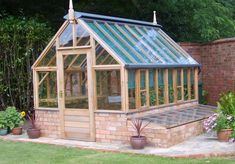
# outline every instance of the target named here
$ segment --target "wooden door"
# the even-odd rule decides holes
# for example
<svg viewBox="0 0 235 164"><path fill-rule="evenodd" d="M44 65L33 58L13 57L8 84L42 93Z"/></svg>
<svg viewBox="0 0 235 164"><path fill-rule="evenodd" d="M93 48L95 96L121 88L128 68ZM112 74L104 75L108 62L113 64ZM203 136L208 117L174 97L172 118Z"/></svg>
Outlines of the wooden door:
<svg viewBox="0 0 235 164"><path fill-rule="evenodd" d="M59 99L59 104L61 128L61 137L67 139L81 140L90 141L95 141L94 134L94 115L93 108L90 101L93 101L91 91L93 86L90 73L92 74L90 62L86 62L89 58L90 52L88 51L82 52L78 50L74 51L65 50L67 51L59 51L57 56L59 61L57 62L58 70L57 68L58 73Z"/></svg>

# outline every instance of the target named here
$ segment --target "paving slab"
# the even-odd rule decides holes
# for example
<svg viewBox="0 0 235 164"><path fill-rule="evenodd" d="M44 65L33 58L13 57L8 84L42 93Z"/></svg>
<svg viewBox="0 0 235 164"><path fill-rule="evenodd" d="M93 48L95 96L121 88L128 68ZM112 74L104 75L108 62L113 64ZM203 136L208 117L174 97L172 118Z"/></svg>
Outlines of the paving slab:
<svg viewBox="0 0 235 164"><path fill-rule="evenodd" d="M29 139L25 133L24 134L17 136L14 135L0 136L0 139L12 141L28 142L48 144L65 146L68 147L75 147L85 149L90 149L104 151L118 152L127 153L144 154L149 155L156 155L166 157L189 158L203 158L207 157L228 156L235 156L235 143L227 142L219 142L216 137L214 133L203 134L199 136L191 138L188 140L177 145L167 148L147 147L141 150L134 150L129 146L131 145L119 144L101 143L70 140L41 137L37 139Z"/></svg>

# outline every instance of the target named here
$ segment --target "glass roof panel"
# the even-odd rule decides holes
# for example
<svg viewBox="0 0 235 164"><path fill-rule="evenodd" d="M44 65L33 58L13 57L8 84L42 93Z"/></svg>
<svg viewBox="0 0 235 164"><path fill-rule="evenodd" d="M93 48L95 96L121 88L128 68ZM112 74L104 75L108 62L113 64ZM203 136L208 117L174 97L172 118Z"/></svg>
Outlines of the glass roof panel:
<svg viewBox="0 0 235 164"><path fill-rule="evenodd" d="M142 64L151 65L181 65L199 64L188 54L176 43L159 28L158 27L142 26L133 24L115 23L113 22L87 19L83 19L88 26L96 33L117 56L119 58L126 64L137 64L144 65Z"/></svg>
<svg viewBox="0 0 235 164"><path fill-rule="evenodd" d="M54 42L53 44L43 57L37 66L39 67L43 66L41 67L50 66L56 66L56 46Z"/></svg>

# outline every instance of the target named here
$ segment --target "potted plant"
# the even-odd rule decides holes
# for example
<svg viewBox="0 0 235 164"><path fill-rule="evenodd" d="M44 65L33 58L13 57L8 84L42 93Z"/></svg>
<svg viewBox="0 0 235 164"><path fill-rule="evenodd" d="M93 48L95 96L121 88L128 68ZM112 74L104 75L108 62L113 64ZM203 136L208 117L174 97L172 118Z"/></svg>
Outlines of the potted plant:
<svg viewBox="0 0 235 164"><path fill-rule="evenodd" d="M15 107L7 107L6 112L5 110L7 125L11 131L13 135L21 135L22 133L22 126L24 123L25 112L21 112L21 113L17 111Z"/></svg>
<svg viewBox="0 0 235 164"><path fill-rule="evenodd" d="M5 112L4 111L0 111L0 135L6 135L8 131L7 127L7 123L5 115Z"/></svg>
<svg viewBox="0 0 235 164"><path fill-rule="evenodd" d="M145 127L149 125L150 122L149 122L145 124L144 124L142 119L132 119L131 122L131 124L133 128L136 132L137 135L133 136L130 137L130 143L133 149L143 149L147 143L146 138L145 136L141 135L141 134Z"/></svg>
<svg viewBox="0 0 235 164"><path fill-rule="evenodd" d="M41 134L40 129L36 127L35 116L35 112L33 111L34 112L30 113L27 115L29 120L31 124L31 125L27 130L28 137L32 139L39 138Z"/></svg>
<svg viewBox="0 0 235 164"><path fill-rule="evenodd" d="M204 127L206 130L208 132L212 130L216 130L217 132L218 141L227 142L231 139L235 138L235 93L231 92L227 92L229 93L222 95L218 103L218 107L216 113L211 116L206 120L204 122Z"/></svg>

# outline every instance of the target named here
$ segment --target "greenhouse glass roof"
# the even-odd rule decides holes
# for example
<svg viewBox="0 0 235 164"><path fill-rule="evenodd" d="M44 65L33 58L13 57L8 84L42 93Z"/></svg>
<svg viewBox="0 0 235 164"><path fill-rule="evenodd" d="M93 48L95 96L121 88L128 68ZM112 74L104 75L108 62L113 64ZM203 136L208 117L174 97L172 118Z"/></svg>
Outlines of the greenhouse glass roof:
<svg viewBox="0 0 235 164"><path fill-rule="evenodd" d="M89 28L106 44L125 65L127 68L148 67L179 67L200 66L195 60L176 43L162 30L160 25L154 25L153 23L120 18L84 13L79 12L75 12L75 17L78 19L82 19ZM67 18L67 16L64 17Z"/></svg>

